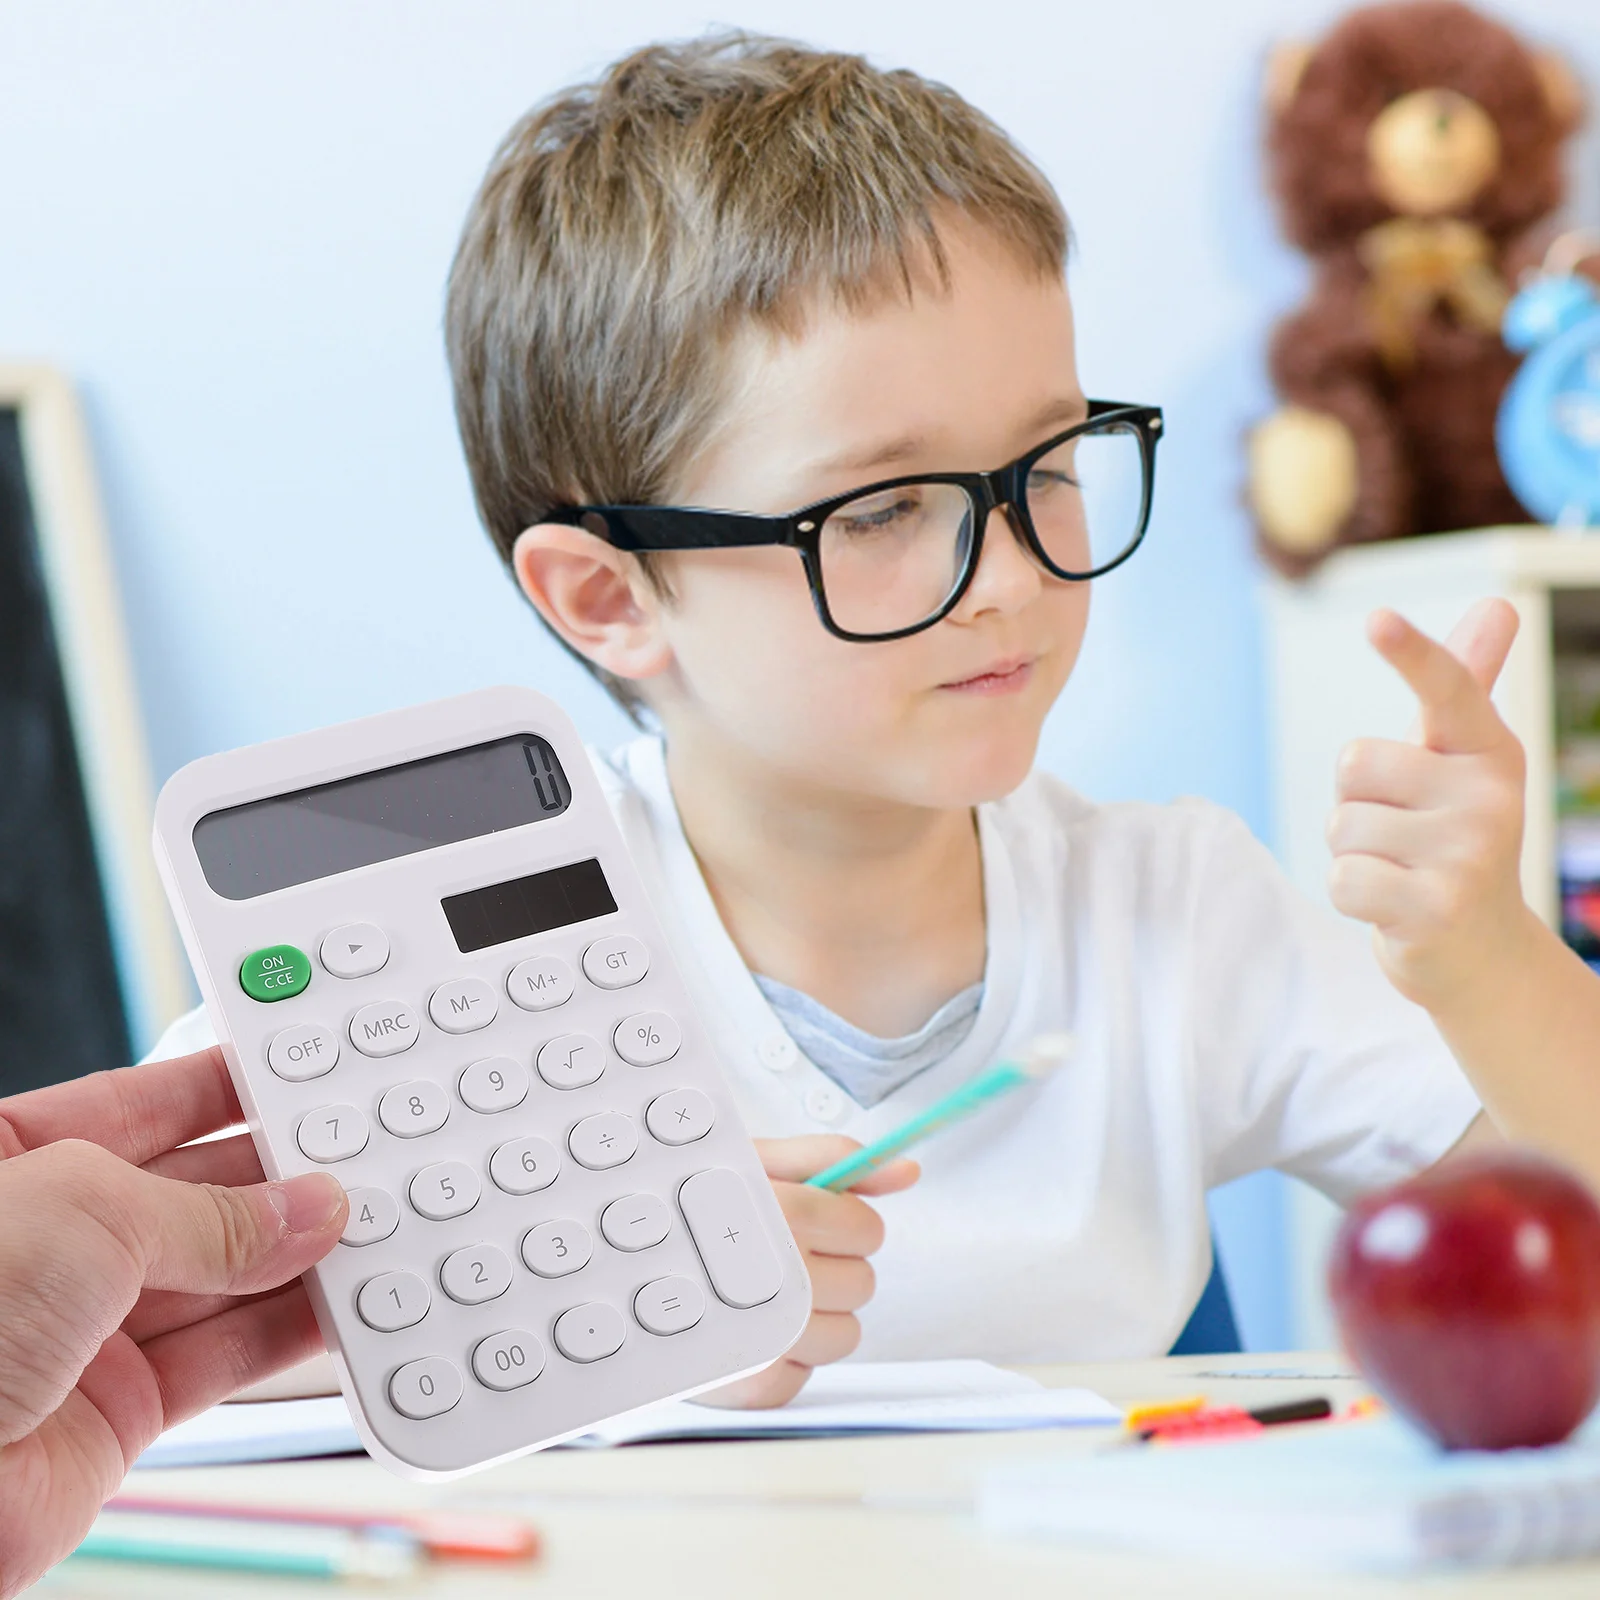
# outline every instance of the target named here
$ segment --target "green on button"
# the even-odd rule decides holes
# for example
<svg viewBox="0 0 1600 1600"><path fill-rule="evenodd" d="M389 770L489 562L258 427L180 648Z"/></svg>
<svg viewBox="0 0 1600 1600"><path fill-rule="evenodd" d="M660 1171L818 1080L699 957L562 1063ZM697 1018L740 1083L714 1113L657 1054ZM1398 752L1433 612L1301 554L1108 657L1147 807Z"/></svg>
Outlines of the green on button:
<svg viewBox="0 0 1600 1600"><path fill-rule="evenodd" d="M310 958L295 946L282 944L261 949L248 956L240 967L239 980L244 991L258 1002L273 1002L294 996L304 990L311 980L312 970Z"/></svg>

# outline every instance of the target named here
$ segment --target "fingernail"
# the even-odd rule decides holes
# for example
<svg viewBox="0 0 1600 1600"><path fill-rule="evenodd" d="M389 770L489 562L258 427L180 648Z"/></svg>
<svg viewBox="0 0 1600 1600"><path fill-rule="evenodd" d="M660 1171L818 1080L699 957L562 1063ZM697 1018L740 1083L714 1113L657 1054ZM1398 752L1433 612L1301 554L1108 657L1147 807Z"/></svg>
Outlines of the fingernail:
<svg viewBox="0 0 1600 1600"><path fill-rule="evenodd" d="M319 1229L335 1215L344 1202L344 1191L338 1180L325 1173L310 1173L288 1180L269 1183L267 1187L268 1198L282 1219L288 1233L307 1233Z"/></svg>

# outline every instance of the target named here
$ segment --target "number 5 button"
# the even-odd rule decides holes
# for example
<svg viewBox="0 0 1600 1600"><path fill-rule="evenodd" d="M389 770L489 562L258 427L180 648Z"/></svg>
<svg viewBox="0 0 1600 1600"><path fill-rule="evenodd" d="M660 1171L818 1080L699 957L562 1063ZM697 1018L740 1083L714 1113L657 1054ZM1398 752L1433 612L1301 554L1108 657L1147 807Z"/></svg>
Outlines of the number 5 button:
<svg viewBox="0 0 1600 1600"><path fill-rule="evenodd" d="M431 1220L442 1221L468 1212L477 1204L481 1191L480 1181L475 1171L461 1161L443 1161L423 1168L412 1178L408 1191L411 1204L419 1214Z"/></svg>
<svg viewBox="0 0 1600 1600"><path fill-rule="evenodd" d="M681 1044L681 1030L675 1020L666 1012L652 1011L628 1017L618 1024L613 1035L614 1048L621 1059L636 1067L647 1067L667 1060L677 1054Z"/></svg>

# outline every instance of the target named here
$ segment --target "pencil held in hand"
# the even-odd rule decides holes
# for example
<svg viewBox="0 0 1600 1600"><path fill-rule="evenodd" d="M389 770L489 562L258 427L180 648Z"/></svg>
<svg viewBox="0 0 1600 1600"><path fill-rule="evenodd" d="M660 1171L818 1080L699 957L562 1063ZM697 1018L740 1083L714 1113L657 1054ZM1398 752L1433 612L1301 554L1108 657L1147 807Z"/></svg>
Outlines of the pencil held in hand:
<svg viewBox="0 0 1600 1600"><path fill-rule="evenodd" d="M887 1135L809 1178L808 1185L837 1192L849 1189L862 1178L952 1122L968 1116L986 1104L1018 1088L1049 1076L1069 1058L1073 1045L1072 1036L1063 1032L1037 1035L1016 1060L997 1064Z"/></svg>

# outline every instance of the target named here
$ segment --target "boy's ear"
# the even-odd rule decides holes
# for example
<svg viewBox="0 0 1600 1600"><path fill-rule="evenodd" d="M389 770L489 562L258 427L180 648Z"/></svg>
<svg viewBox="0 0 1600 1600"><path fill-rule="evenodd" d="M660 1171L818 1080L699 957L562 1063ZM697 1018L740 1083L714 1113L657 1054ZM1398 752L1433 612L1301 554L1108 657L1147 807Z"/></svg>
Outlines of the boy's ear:
<svg viewBox="0 0 1600 1600"><path fill-rule="evenodd" d="M522 531L512 549L512 567L519 587L551 627L572 648L617 678L633 680L656 676L671 663L671 650L659 625L661 600L634 559L581 528L556 524L539 524Z"/></svg>

